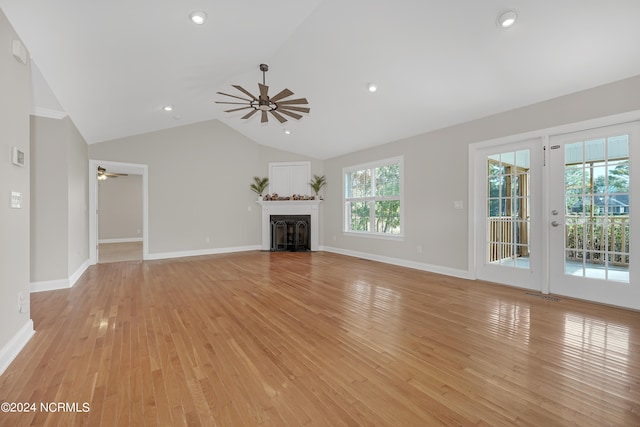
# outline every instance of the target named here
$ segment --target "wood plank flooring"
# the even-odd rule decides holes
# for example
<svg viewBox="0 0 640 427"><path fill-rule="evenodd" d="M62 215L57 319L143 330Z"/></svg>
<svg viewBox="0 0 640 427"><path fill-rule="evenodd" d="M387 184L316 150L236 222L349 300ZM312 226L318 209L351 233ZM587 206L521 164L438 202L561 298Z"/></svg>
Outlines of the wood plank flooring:
<svg viewBox="0 0 640 427"><path fill-rule="evenodd" d="M170 260L100 264L89 269L72 289L32 294L31 305L36 334L0 379L0 402L56 402L88 404L89 411L0 413L1 426L186 426L476 426L606 426L640 426L640 313L566 299L552 301L528 295L522 290L453 278L329 253L286 253L250 252Z"/></svg>
<svg viewBox="0 0 640 427"><path fill-rule="evenodd" d="M143 250L142 246L142 242L124 242L120 243L99 243L98 262L103 263L127 261L142 261L143 257L142 254Z"/></svg>

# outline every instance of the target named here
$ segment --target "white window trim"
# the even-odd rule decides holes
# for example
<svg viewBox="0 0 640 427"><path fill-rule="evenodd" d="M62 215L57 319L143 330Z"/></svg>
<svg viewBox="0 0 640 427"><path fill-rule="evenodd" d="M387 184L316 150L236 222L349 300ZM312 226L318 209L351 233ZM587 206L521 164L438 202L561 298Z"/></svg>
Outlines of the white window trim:
<svg viewBox="0 0 640 427"><path fill-rule="evenodd" d="M342 191L343 195L342 206L342 223L343 235L348 236L352 236L402 241L406 233L405 229L406 225L405 221L404 182L404 156L397 156L380 160L350 166L342 168ZM345 178L346 174L355 171L365 169L371 169L377 167L388 165L398 163L400 167L400 193L399 197L400 203L400 227L401 233L397 234L379 233L371 231L366 232L362 231L353 231L347 230L346 204L348 200L346 196L346 183ZM373 197L367 197L357 199L363 201L380 200L396 200L396 197Z"/></svg>

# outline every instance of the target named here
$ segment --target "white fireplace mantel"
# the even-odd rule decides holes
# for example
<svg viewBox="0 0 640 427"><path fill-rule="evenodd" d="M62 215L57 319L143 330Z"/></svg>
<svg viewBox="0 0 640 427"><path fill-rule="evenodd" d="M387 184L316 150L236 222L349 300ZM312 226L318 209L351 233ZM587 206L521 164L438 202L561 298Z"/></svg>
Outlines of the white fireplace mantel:
<svg viewBox="0 0 640 427"><path fill-rule="evenodd" d="M319 206L322 200L300 200L298 201L256 201L261 205L262 211L262 250L268 251L271 247L270 224L270 219L271 215L310 215L310 250L317 251L319 247Z"/></svg>

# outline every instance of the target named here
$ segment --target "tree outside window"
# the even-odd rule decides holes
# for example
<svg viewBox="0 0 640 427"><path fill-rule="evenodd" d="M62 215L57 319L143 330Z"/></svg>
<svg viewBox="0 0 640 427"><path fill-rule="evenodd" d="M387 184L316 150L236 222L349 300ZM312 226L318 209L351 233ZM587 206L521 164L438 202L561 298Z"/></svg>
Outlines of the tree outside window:
<svg viewBox="0 0 640 427"><path fill-rule="evenodd" d="M394 158L366 165L356 166L344 169L345 185L345 231L381 235L401 235L401 190L402 158Z"/></svg>

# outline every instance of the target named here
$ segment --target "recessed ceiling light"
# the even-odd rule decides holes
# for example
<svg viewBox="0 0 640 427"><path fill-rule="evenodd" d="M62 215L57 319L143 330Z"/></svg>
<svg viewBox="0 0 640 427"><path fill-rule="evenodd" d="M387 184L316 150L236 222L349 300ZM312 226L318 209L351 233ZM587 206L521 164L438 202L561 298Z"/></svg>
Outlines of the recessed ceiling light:
<svg viewBox="0 0 640 427"><path fill-rule="evenodd" d="M169 112L173 110L173 106L171 105L167 105L163 107L163 110Z"/></svg>
<svg viewBox="0 0 640 427"><path fill-rule="evenodd" d="M200 25L204 24L207 18L207 16L205 12L201 11L195 11L190 14L190 18L193 23L199 25Z"/></svg>
<svg viewBox="0 0 640 427"><path fill-rule="evenodd" d="M287 136L288 135L292 133L291 132L289 129L285 129L284 132Z"/></svg>
<svg viewBox="0 0 640 427"><path fill-rule="evenodd" d="M516 12L512 10L508 10L499 15L497 21L498 26L502 28L507 28L512 26L516 21L518 16Z"/></svg>
<svg viewBox="0 0 640 427"><path fill-rule="evenodd" d="M368 86L368 87L369 92L373 92L372 93L377 91L377 85L372 83L371 82Z"/></svg>

